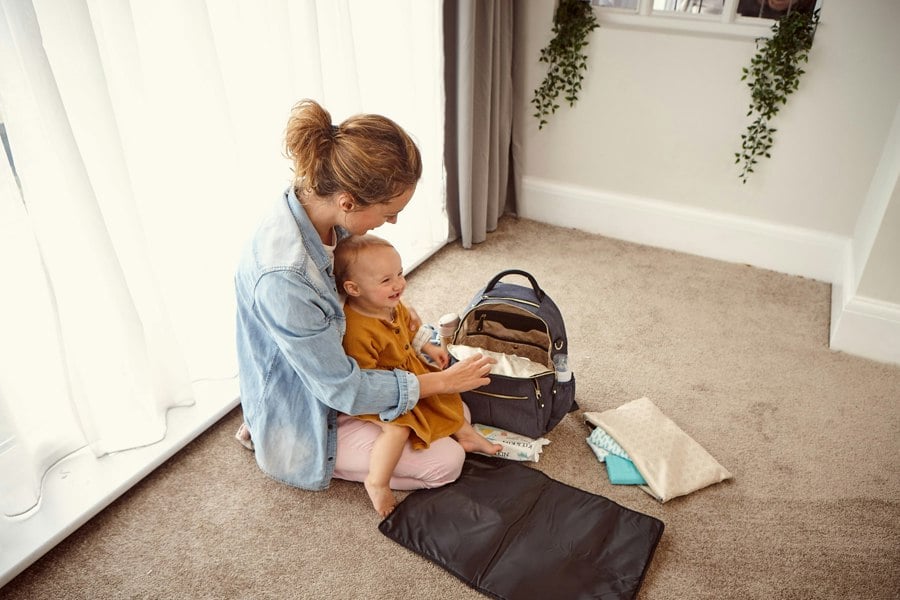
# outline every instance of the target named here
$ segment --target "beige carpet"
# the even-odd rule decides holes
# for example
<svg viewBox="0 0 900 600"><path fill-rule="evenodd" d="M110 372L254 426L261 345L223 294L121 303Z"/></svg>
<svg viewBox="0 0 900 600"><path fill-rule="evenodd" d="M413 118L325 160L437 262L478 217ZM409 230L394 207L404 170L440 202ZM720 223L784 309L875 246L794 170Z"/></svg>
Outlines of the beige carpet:
<svg viewBox="0 0 900 600"><path fill-rule="evenodd" d="M661 519L667 526L640 593L640 599L761 599L784 598L887 599L900 596L900 369L828 350L830 286L806 279L636 245L506 217L497 232L473 251L450 245L412 274L407 299L429 323L448 311L461 311L476 289L502 268L528 269L560 306L566 319L582 411L604 410L645 395L735 475L734 479L660 505L637 488L611 485L584 440L589 431L575 412L554 430L537 468L561 481ZM2 598L483 598L444 571L383 537L362 485L336 481L327 492L303 492L266 478L232 437L241 417L236 410L0 591Z"/></svg>

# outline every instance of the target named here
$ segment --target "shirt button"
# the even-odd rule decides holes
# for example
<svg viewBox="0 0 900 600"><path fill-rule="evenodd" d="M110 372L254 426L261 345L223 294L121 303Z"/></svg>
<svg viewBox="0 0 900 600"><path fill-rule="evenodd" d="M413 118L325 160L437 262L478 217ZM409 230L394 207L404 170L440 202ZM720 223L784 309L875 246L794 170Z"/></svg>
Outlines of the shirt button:
<svg viewBox="0 0 900 600"><path fill-rule="evenodd" d="M404 349L408 350L409 349L409 345L407 343L404 347Z"/></svg>
<svg viewBox="0 0 900 600"><path fill-rule="evenodd" d="M330 457L329 455L328 460L329 462L334 460L334 457Z"/></svg>
<svg viewBox="0 0 900 600"><path fill-rule="evenodd" d="M399 328L395 328L394 331L395 334L399 334L400 333L400 329Z"/></svg>

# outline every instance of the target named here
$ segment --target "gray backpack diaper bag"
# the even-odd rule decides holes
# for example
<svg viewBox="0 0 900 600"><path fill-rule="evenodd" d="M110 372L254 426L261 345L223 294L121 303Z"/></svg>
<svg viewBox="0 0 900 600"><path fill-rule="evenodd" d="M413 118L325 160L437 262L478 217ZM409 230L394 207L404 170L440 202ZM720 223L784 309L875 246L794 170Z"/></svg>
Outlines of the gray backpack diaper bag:
<svg viewBox="0 0 900 600"><path fill-rule="evenodd" d="M540 287L533 275L525 271L513 269L499 272L472 298L453 335L451 343L514 356L514 360L528 359L531 373L525 376L490 374L491 383L460 395L471 411L472 422L492 426L533 438L541 437L555 427L567 413L579 409L575 399L575 378L568 366L568 346L564 321L556 304ZM512 275L522 276L529 281L528 287L500 280Z"/></svg>

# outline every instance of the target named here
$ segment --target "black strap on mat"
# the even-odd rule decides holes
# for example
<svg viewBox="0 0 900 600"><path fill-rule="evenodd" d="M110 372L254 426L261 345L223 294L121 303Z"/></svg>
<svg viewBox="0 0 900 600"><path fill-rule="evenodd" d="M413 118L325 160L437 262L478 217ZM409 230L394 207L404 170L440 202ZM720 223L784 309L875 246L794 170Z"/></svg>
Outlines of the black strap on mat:
<svg viewBox="0 0 900 600"><path fill-rule="evenodd" d="M458 481L437 489L418 490L408 495L378 527L389 538L442 567L476 590L501 600L560 599L635 599L665 525L660 520L631 510L601 496L568 486L520 463L491 457L469 454Z"/></svg>

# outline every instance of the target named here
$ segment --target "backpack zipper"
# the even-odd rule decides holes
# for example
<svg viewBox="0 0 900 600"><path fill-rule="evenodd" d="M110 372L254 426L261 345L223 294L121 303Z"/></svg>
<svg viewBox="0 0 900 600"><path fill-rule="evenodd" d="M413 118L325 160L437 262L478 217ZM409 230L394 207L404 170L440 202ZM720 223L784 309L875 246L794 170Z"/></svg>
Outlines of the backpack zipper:
<svg viewBox="0 0 900 600"><path fill-rule="evenodd" d="M471 390L471 393L473 393L485 396L492 397L500 399L513 400L526 400L529 398L526 396L518 396L498 394L494 393L481 391L476 389L477 390Z"/></svg>
<svg viewBox="0 0 900 600"><path fill-rule="evenodd" d="M482 295L481 298L482 302L490 300L496 300L509 301L516 302L529 305L538 308L540 307L540 304L536 303L530 301L517 298L507 297L498 297L494 296Z"/></svg>
<svg viewBox="0 0 900 600"><path fill-rule="evenodd" d="M482 390L471 390L471 392L479 395L501 399L510 400L527 400L528 396L519 396L499 394L490 392L480 391ZM541 390L537 378L532 378L533 383L535 390L535 396L540 408L543 409L545 405L544 404Z"/></svg>

